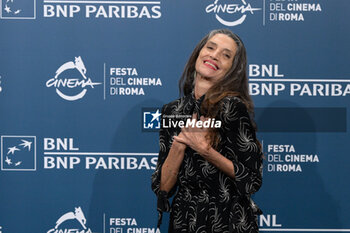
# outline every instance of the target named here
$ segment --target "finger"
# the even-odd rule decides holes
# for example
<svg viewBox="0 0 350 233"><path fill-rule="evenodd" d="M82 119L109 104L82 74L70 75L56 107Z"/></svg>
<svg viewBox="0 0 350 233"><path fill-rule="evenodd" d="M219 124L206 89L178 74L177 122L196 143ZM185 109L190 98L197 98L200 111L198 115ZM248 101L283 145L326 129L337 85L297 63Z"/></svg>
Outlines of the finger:
<svg viewBox="0 0 350 233"><path fill-rule="evenodd" d="M202 116L201 115L200 120L202 123L202 125L205 121L206 120L204 116ZM202 131L205 127L201 127Z"/></svg>
<svg viewBox="0 0 350 233"><path fill-rule="evenodd" d="M192 116L191 123L194 119L194 127L191 125L187 128L194 128L195 127L197 120L197 113L193 113Z"/></svg>
<svg viewBox="0 0 350 233"><path fill-rule="evenodd" d="M184 131L180 132L177 136L175 134L174 137L180 138L184 140L186 140L187 136L187 132L182 132Z"/></svg>
<svg viewBox="0 0 350 233"><path fill-rule="evenodd" d="M189 138L191 134L190 130L192 130L187 128L185 130L181 132L181 135L176 136L179 137L182 139L187 141Z"/></svg>
<svg viewBox="0 0 350 233"><path fill-rule="evenodd" d="M187 130L183 133L186 133L186 135L188 137L187 135L191 135L192 133L196 132L197 128L198 129L196 125L192 126L194 127L191 126L185 129Z"/></svg>
<svg viewBox="0 0 350 233"><path fill-rule="evenodd" d="M197 113L195 113L192 115L192 119L198 120L197 119Z"/></svg>
<svg viewBox="0 0 350 233"><path fill-rule="evenodd" d="M184 133L188 132L189 129L187 127L183 127L181 130L181 133L186 134Z"/></svg>
<svg viewBox="0 0 350 233"><path fill-rule="evenodd" d="M185 140L182 138L178 136L174 136L173 139L178 142L185 144L186 144L186 140Z"/></svg>

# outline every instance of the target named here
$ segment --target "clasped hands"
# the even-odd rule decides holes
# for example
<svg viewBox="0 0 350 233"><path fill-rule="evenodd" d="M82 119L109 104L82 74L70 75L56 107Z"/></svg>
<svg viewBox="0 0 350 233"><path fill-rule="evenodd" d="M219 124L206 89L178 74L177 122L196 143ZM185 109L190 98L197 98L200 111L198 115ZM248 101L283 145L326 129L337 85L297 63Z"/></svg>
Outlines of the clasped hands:
<svg viewBox="0 0 350 233"><path fill-rule="evenodd" d="M185 127L183 128L178 136L174 136L174 141L179 143L182 144L184 149L188 146L198 153L203 156L206 156L208 151L210 147L210 145L209 141L207 137L208 132L208 128L202 127L196 127L196 123L194 127ZM197 121L197 114L193 114L192 119L193 120ZM208 119L202 116L201 115L200 120L200 121L204 121Z"/></svg>

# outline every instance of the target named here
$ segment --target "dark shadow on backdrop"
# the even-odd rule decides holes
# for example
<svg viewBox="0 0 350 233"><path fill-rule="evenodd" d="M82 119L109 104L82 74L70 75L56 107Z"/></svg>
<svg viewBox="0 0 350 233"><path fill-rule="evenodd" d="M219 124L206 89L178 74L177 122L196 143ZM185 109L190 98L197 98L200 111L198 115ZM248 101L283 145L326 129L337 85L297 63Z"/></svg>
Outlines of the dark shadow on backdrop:
<svg viewBox="0 0 350 233"><path fill-rule="evenodd" d="M277 223L284 223L281 227L290 228L305 228L306 225L310 228L342 228L339 218L339 204L332 197L327 189L327 184L324 183L317 167L318 163L300 163L304 172L267 172L267 166L268 162L266 157L264 164L264 168L263 185L260 191L255 196L255 200L261 207L265 215L270 214L277 214L278 219ZM293 144L304 145L295 149L295 154L301 154L305 153L318 154L318 146L316 134L324 132L342 132L346 131L346 109L342 108L304 108L297 105L297 103L286 101L277 101L264 108L259 108L256 112L256 123L257 121L260 136L264 139L264 144ZM325 162L324 158L330 155L324 154L319 155L320 162ZM288 108L282 108L278 106L291 106ZM268 146L264 146L265 153Z"/></svg>
<svg viewBox="0 0 350 233"><path fill-rule="evenodd" d="M103 229L102 223L102 219L94 219L93 216L102 216L106 213L106 232L109 232L109 218L136 218L137 226L129 226L133 228L143 227L148 228L157 228L156 196L151 189L151 175L154 170L101 170L97 171L94 181L89 214L89 220L94 229ZM130 108L121 121L116 123L116 128L114 137L109 151L113 152L158 153L159 148L158 141L158 132L142 132L142 108L153 107L162 107L163 103L157 100L151 99L142 102ZM167 232L167 228L163 228L168 222L164 219L162 227L163 232ZM117 227L123 227L127 228L128 226L114 226Z"/></svg>

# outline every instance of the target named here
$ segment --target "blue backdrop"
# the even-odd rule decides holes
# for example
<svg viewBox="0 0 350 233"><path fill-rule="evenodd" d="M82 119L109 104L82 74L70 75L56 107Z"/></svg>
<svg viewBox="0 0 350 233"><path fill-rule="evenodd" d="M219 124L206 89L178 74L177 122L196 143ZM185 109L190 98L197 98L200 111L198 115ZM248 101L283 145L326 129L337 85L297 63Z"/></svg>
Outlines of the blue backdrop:
<svg viewBox="0 0 350 233"><path fill-rule="evenodd" d="M350 57L349 0L178 0L174 1L32 0L2 0L0 18L0 125L1 147L0 196L0 233L36 232L34 233L91 232L109 233L166 232L166 222L157 230L156 198L150 188L150 177L155 167L158 149L159 107L179 97L177 84L188 57L199 40L212 29L228 28L239 35L246 45L249 65L250 89L256 108L256 119L259 129L258 137L262 141L265 154L263 187L253 198L265 213L258 219L261 231L273 232L350 231L350 189L348 179L350 158L348 154L349 138L348 116L350 89L349 64Z"/></svg>

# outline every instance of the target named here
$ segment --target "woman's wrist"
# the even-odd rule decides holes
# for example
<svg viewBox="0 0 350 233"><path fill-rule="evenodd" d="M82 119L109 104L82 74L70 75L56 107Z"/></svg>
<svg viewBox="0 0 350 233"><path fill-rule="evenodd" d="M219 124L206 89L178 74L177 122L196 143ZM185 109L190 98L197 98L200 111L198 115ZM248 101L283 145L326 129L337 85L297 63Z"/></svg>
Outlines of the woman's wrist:
<svg viewBox="0 0 350 233"><path fill-rule="evenodd" d="M203 144L200 148L200 150L198 152L205 158L206 158L210 157L210 153L212 148L211 146L207 144Z"/></svg>
<svg viewBox="0 0 350 233"><path fill-rule="evenodd" d="M172 148L177 151L180 152L184 152L187 146L185 144L178 142L174 140L172 144Z"/></svg>

